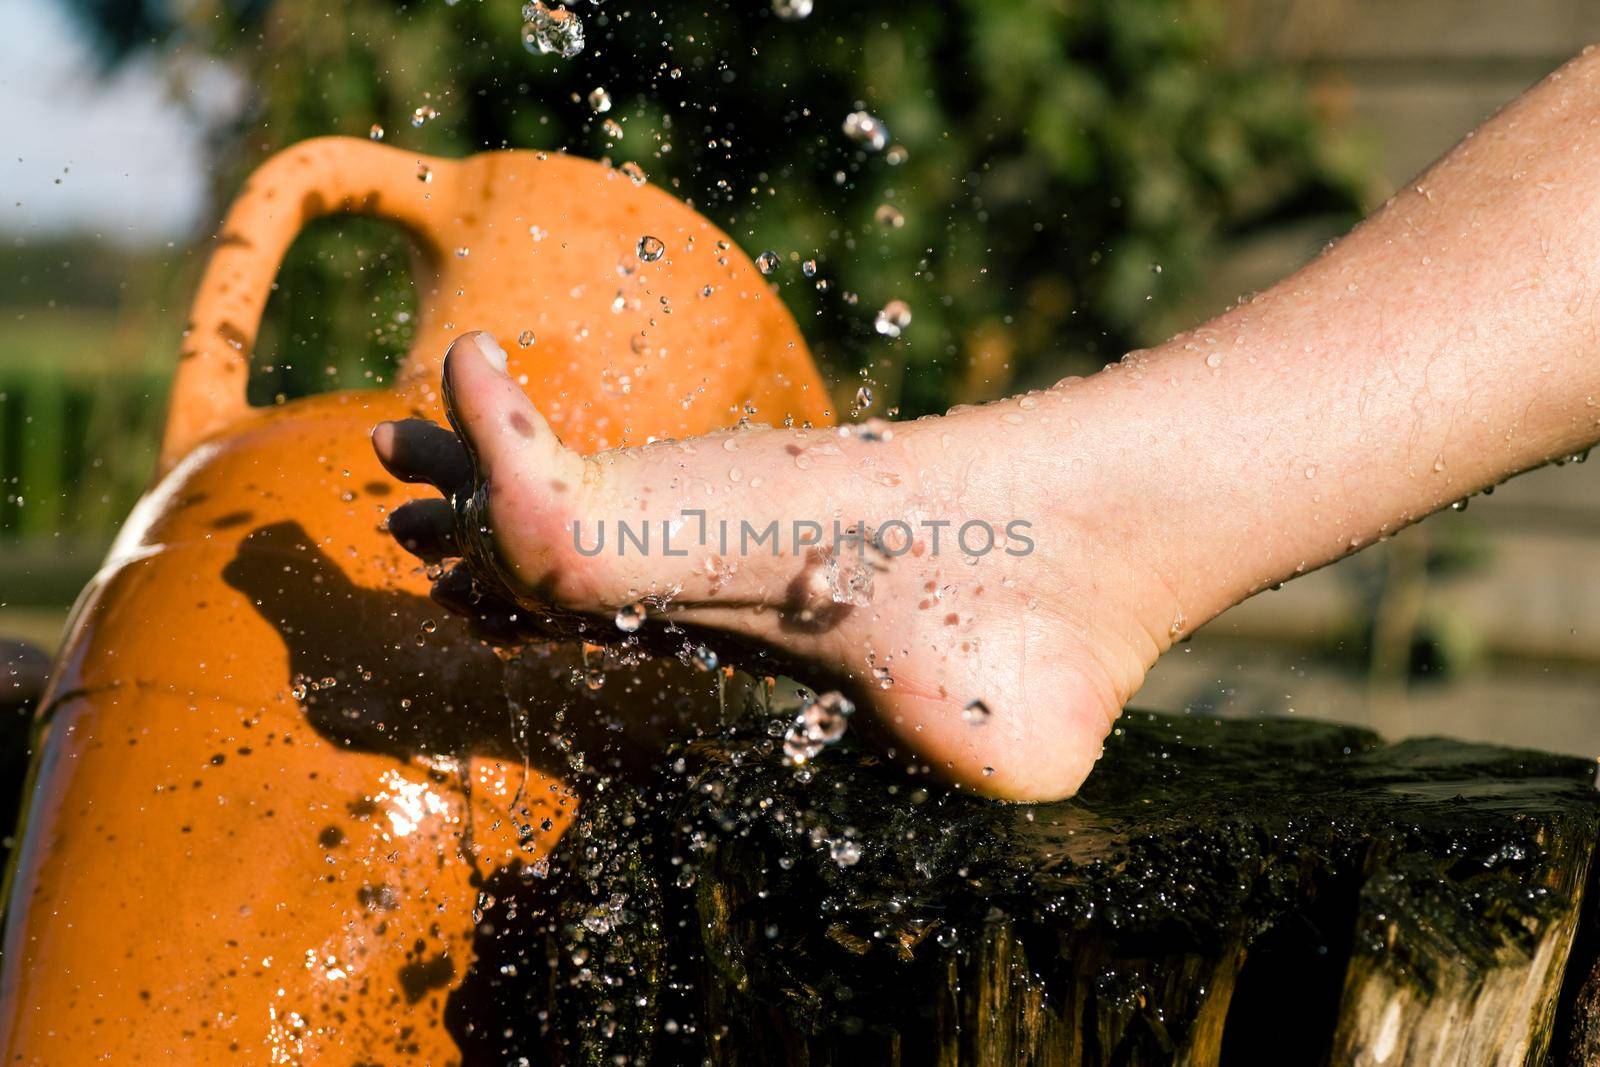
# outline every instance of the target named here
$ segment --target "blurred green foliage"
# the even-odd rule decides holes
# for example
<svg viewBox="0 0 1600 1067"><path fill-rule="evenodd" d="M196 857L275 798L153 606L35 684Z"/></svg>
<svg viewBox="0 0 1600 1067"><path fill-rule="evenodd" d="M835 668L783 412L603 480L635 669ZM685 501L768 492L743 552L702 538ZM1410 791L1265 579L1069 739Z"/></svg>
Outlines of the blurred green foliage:
<svg viewBox="0 0 1600 1067"><path fill-rule="evenodd" d="M914 415L1094 366L1148 340L1149 324L1210 265L1220 242L1253 228L1308 214L1354 215L1365 172L1324 128L1291 72L1232 54L1226 8L1214 0L818 0L809 19L782 21L760 0L700 4L574 3L589 45L572 60L524 50L518 0L204 0L191 4L74 0L114 55L147 46L220 56L240 66L254 90L252 107L221 151L218 194L225 197L264 155L306 136L385 129L389 142L444 155L503 147L559 149L641 165L652 180L696 205L752 253L771 248L785 259L774 279L847 395L859 370L876 382L882 402ZM286 264L263 337L274 366L257 375L257 400L376 379L406 343L404 260L396 240L347 223L303 237ZM843 117L860 106L885 121L895 151L868 154L841 133ZM874 333L873 315L890 298L908 302L915 321L897 341ZM615 107L597 116L586 99L597 85L607 88ZM829 288L821 293L798 264L814 257ZM423 106L439 114L418 128L410 119ZM904 224L885 223L888 204Z"/></svg>

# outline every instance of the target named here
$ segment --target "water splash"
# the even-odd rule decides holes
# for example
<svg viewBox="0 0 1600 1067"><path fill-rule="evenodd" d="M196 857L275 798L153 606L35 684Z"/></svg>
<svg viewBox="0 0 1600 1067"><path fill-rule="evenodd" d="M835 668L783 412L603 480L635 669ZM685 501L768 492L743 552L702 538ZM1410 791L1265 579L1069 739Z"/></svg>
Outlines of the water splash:
<svg viewBox="0 0 1600 1067"><path fill-rule="evenodd" d="M562 58L570 59L582 52L585 46L584 29L580 18L563 6L549 7L540 0L531 0L523 6L522 13L525 20L522 30L523 43L528 52L536 54L557 54Z"/></svg>

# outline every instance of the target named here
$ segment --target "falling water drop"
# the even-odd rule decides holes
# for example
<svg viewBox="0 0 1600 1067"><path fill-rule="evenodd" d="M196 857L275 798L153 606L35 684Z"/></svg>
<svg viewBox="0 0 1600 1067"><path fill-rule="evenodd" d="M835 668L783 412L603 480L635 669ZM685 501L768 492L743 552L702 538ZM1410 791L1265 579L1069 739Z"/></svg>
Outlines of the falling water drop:
<svg viewBox="0 0 1600 1067"><path fill-rule="evenodd" d="M379 141L383 140L385 133L384 127L379 124L375 123L370 126L369 135L370 139L374 141Z"/></svg>
<svg viewBox="0 0 1600 1067"><path fill-rule="evenodd" d="M665 251L665 245L659 238L649 235L645 235L638 240L637 253L639 259L646 262L653 262L660 259Z"/></svg>
<svg viewBox="0 0 1600 1067"><path fill-rule="evenodd" d="M617 629L625 633L633 633L639 630L647 616L646 606L641 602L635 602L625 605L618 609L614 619Z"/></svg>
<svg viewBox="0 0 1600 1067"><path fill-rule="evenodd" d="M583 51L585 43L583 26L579 17L563 6L550 7L540 0L531 0L521 8L525 22L522 29L523 45L532 54L557 54L564 58L572 58Z"/></svg>
<svg viewBox="0 0 1600 1067"><path fill-rule="evenodd" d="M769 276L775 272L780 262L779 256L774 252L769 250L759 253L755 260L756 265L762 274Z"/></svg>
<svg viewBox="0 0 1600 1067"><path fill-rule="evenodd" d="M788 761L798 766L809 762L825 747L839 741L845 733L849 718L855 710L852 702L835 690L819 695L802 708L785 734L784 752Z"/></svg>
<svg viewBox="0 0 1600 1067"><path fill-rule="evenodd" d="M781 19L788 21L797 21L805 19L812 13L814 6L813 0L772 0L772 10Z"/></svg>
<svg viewBox="0 0 1600 1067"><path fill-rule="evenodd" d="M874 325L877 333L890 338L899 338L912 321L912 313L910 307L903 300L895 299L888 302L877 314Z"/></svg>
<svg viewBox="0 0 1600 1067"><path fill-rule="evenodd" d="M587 95L587 102L592 111L597 114L604 114L612 109L612 100L607 90L602 86L597 86Z"/></svg>
<svg viewBox="0 0 1600 1067"><path fill-rule="evenodd" d="M889 204L882 204L874 211L874 219L880 225L890 228L902 228L906 220L901 211Z"/></svg>
<svg viewBox="0 0 1600 1067"><path fill-rule="evenodd" d="M439 113L432 105L422 105L413 110L411 120L413 127L421 127L427 122L437 117Z"/></svg>
<svg viewBox="0 0 1600 1067"><path fill-rule="evenodd" d="M866 111L854 111L847 116L842 125L843 131L849 138L869 151L876 152L884 149L888 142L888 131L880 120Z"/></svg>

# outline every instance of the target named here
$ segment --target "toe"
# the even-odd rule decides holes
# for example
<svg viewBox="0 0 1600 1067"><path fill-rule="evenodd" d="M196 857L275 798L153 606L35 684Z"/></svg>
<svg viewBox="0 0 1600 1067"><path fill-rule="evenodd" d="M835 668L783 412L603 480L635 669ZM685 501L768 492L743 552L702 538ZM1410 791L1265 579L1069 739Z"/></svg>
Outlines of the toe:
<svg viewBox="0 0 1600 1067"><path fill-rule="evenodd" d="M389 532L406 550L429 562L460 554L455 534L455 512L448 501L436 498L408 502L395 509L389 518Z"/></svg>
<svg viewBox="0 0 1600 1067"><path fill-rule="evenodd" d="M566 451L540 413L506 371L506 354L487 332L473 332L457 338L445 357L444 388L448 419L464 441L483 475L493 480L496 471L516 470L558 460Z"/></svg>
<svg viewBox="0 0 1600 1067"><path fill-rule="evenodd" d="M384 467L399 480L412 483L431 483L448 495L471 484L471 459L461 440L447 429L427 420L409 419L400 421L380 423L373 431L372 439L375 450Z"/></svg>

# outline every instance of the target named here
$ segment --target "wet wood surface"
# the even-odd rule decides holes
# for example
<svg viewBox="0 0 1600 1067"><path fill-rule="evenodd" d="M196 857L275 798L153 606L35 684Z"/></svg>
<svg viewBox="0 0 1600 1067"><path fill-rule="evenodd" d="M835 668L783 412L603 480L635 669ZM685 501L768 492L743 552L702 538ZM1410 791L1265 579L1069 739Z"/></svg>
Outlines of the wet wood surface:
<svg viewBox="0 0 1600 1067"><path fill-rule="evenodd" d="M806 1064L1574 1064L1600 1061L1600 922L1594 863L1600 816L1592 761L1441 740L1385 744L1368 731L1308 722L1127 715L1081 797L1052 805L1009 806L953 794L846 741L797 774L767 730L689 744L647 793L610 789L590 804L565 858L541 1041L562 1060Z"/></svg>

